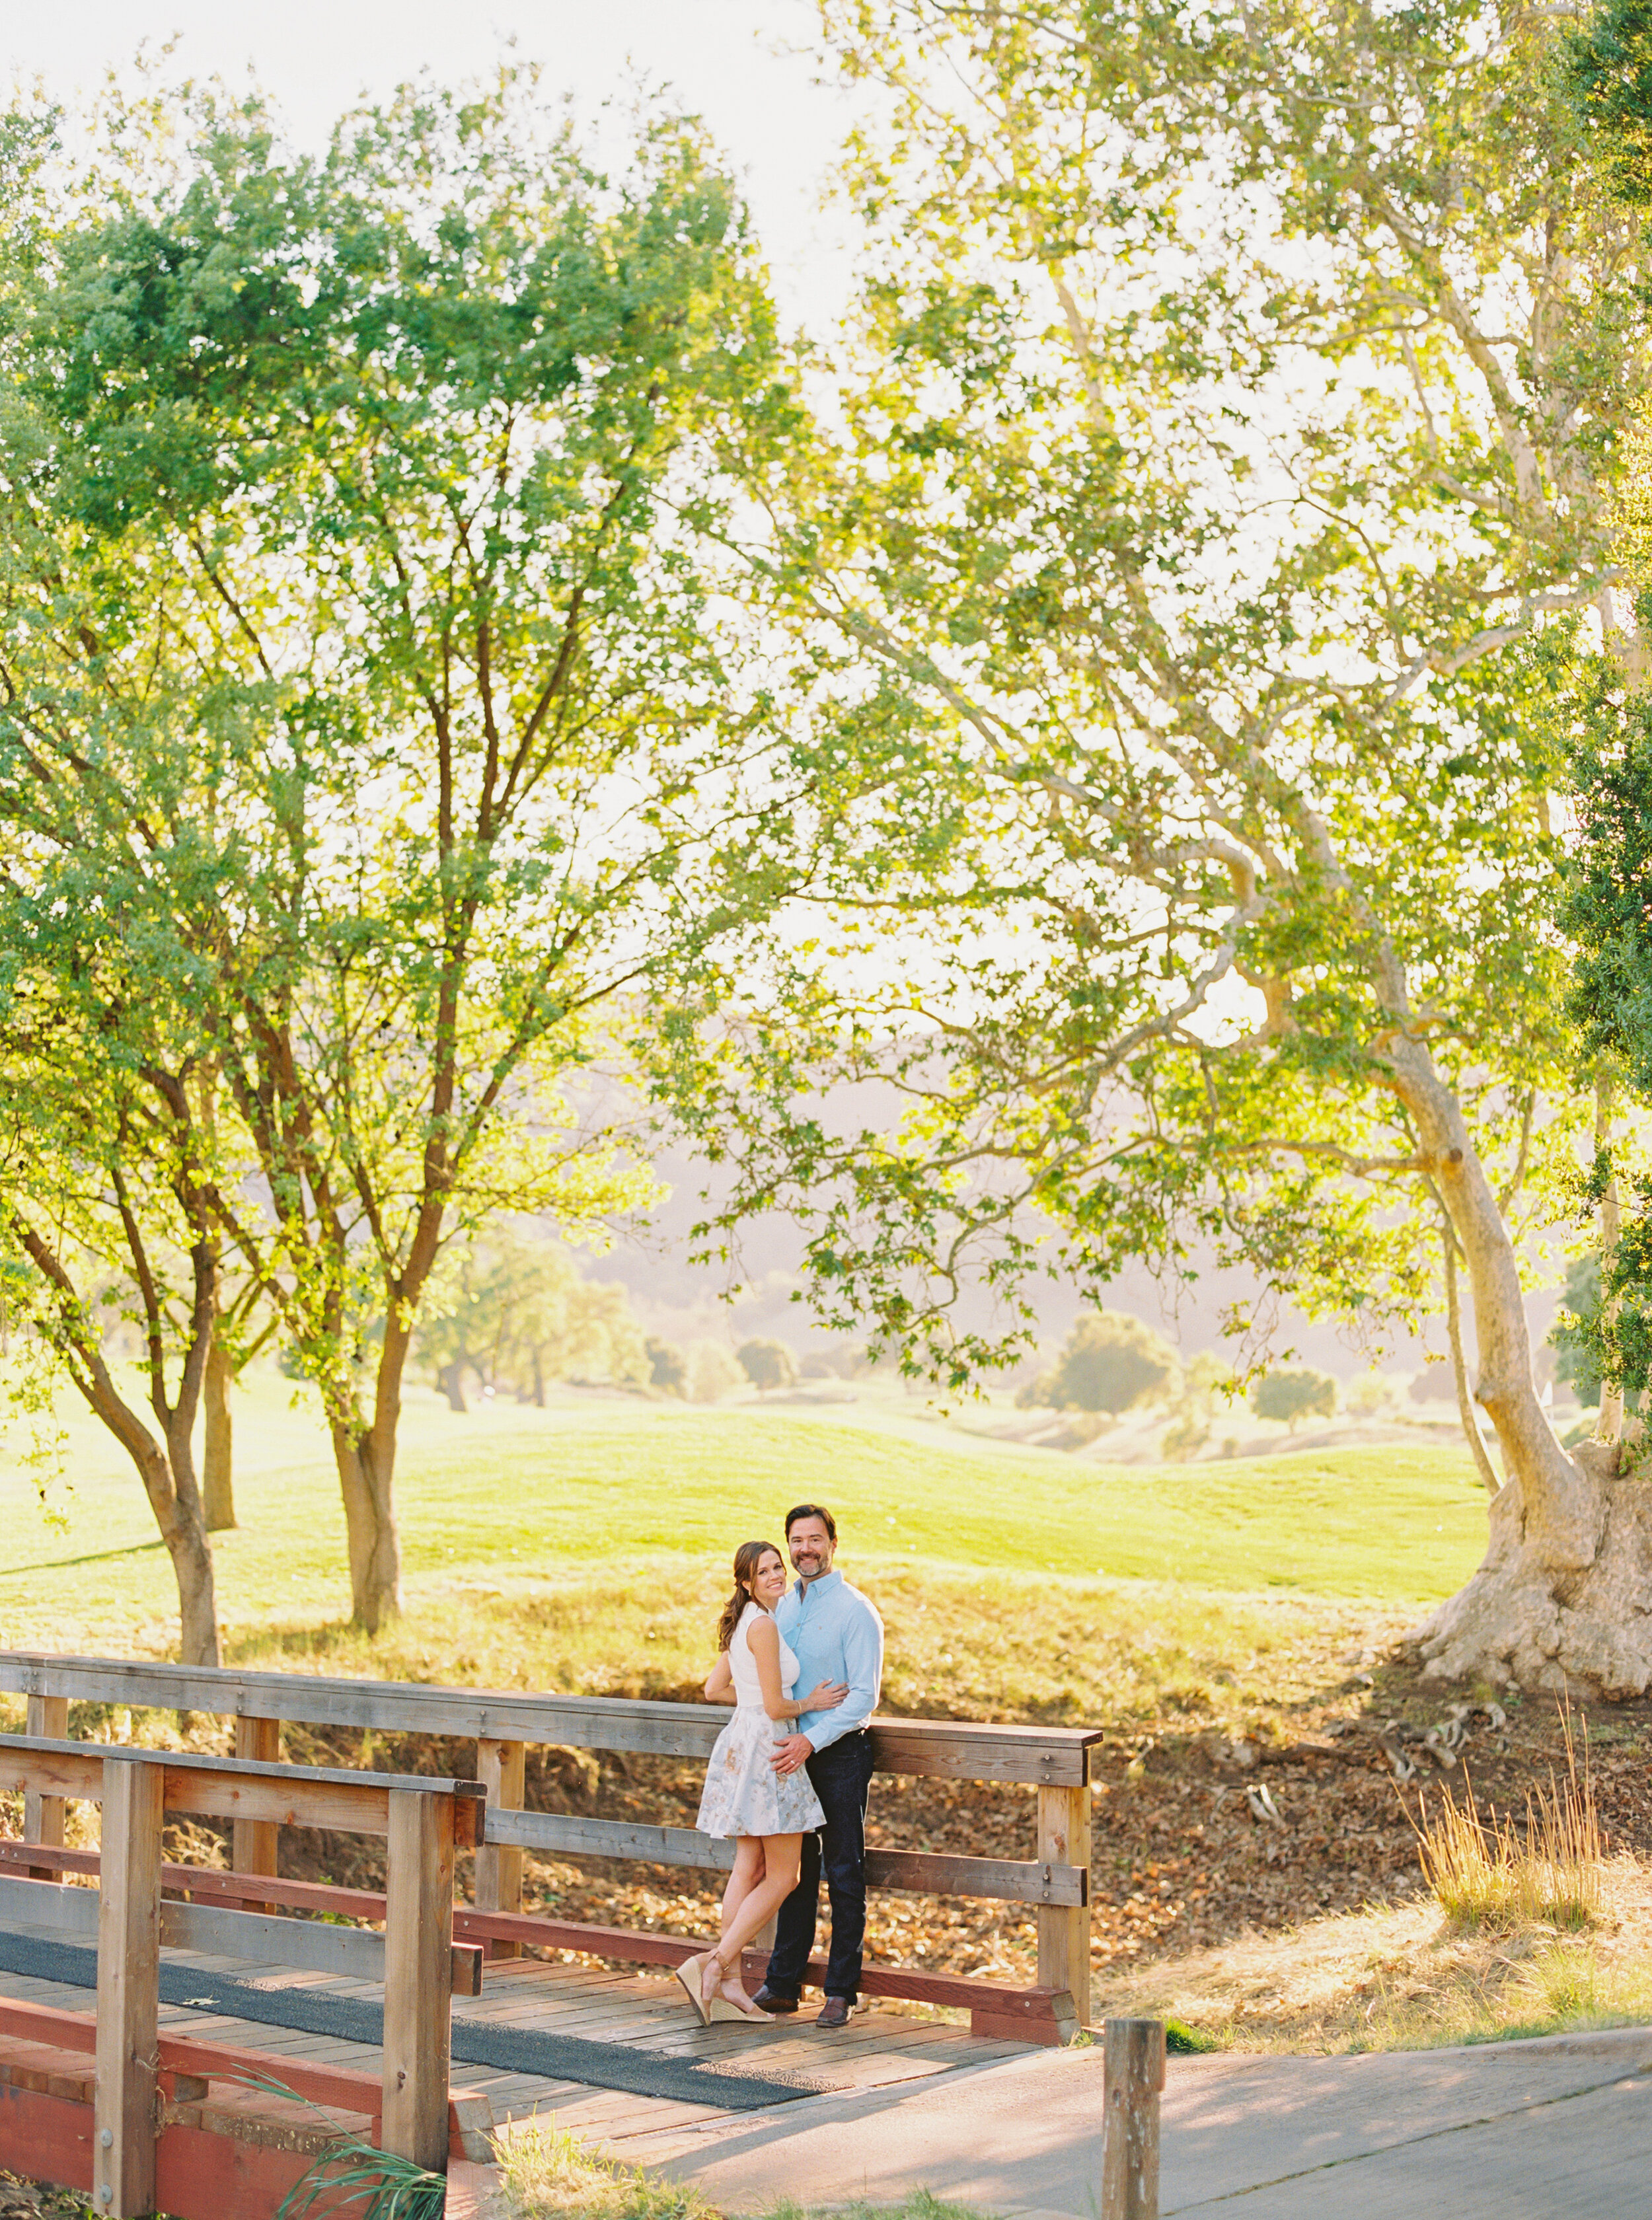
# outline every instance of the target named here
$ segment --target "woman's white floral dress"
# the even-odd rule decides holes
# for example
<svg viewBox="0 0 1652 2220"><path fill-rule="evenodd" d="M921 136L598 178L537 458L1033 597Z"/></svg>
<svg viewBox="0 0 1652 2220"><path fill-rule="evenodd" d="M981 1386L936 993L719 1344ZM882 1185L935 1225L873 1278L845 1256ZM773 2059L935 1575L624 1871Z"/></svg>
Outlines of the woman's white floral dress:
<svg viewBox="0 0 1652 2220"><path fill-rule="evenodd" d="M824 1812L804 1768L782 1777L770 1762L775 1743L791 1731L788 1723L770 1721L764 1708L757 1665L749 1648L749 1630L762 1606L750 1602L744 1612L730 1643L729 1659L737 1701L733 1718L720 1736L713 1750L696 1824L700 1830L714 1837L810 1832L825 1824ZM799 1661L781 1637L780 1660L782 1693L793 1696Z"/></svg>

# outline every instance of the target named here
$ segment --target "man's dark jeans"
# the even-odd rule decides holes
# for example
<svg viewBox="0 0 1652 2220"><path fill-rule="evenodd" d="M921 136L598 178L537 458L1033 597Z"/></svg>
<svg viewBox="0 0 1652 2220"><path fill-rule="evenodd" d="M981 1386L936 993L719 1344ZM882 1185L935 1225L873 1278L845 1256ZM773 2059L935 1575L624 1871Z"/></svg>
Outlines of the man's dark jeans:
<svg viewBox="0 0 1652 2220"><path fill-rule="evenodd" d="M824 1864L832 1923L825 1993L856 2002L862 1967L866 1914L864 1822L873 1764L870 1736L863 1729L840 1738L807 1761L807 1770L826 1818L822 1830L803 1836L800 1880L778 1911L776 1943L764 1980L776 1996L798 1998L815 1936L820 1877Z"/></svg>

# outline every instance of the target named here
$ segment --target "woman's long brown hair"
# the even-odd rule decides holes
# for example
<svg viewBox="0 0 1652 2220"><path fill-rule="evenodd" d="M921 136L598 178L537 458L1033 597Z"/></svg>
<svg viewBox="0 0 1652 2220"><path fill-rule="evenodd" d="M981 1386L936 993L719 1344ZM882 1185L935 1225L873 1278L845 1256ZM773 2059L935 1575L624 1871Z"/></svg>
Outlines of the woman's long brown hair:
<svg viewBox="0 0 1652 2220"><path fill-rule="evenodd" d="M733 1561L734 1588L722 1612L718 1628L718 1647L720 1652L727 1650L746 1604L754 1600L750 1588L758 1566L765 1553L781 1554L773 1544L757 1539L742 1543L737 1550Z"/></svg>

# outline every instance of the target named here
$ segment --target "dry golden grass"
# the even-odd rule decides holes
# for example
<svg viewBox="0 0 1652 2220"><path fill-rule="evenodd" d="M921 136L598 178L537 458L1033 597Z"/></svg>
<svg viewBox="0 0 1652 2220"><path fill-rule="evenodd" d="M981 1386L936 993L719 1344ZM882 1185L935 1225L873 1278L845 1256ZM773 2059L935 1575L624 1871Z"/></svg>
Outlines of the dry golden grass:
<svg viewBox="0 0 1652 2220"><path fill-rule="evenodd" d="M1417 1829L1422 1870L1434 1898L1454 1928L1506 1934L1547 1924L1572 1930L1593 1925L1599 1914L1605 1861L1602 1834L1586 1747L1581 1768L1569 1709L1562 1716L1566 1768L1563 1777L1551 1768L1548 1789L1539 1786L1529 1794L1524 1832L1507 1818L1488 1823L1480 1816L1469 1792L1461 1804L1448 1793L1439 1809Z"/></svg>
<svg viewBox="0 0 1652 2220"><path fill-rule="evenodd" d="M1625 1855L1597 1861L1590 1881L1593 1927L1582 1935L1541 1917L1464 1928L1431 1895L1312 1922L1266 1936L1252 1935L1097 1982L1096 2016L1146 2014L1175 2018L1225 2048L1269 2052L1410 2049L1630 2024L1652 2017L1652 1873Z"/></svg>
<svg viewBox="0 0 1652 2220"><path fill-rule="evenodd" d="M717 2210L699 2189L595 2153L577 2136L557 2128L554 2119L536 2118L514 2123L497 2138L496 2149L502 2175L505 2203L513 2220L723 2220ZM973 2211L919 2190L892 2207L875 2208L857 2203L828 2210L807 2209L789 2199L771 2206L765 2220L872 2220L876 2210L878 2220L978 2220Z"/></svg>

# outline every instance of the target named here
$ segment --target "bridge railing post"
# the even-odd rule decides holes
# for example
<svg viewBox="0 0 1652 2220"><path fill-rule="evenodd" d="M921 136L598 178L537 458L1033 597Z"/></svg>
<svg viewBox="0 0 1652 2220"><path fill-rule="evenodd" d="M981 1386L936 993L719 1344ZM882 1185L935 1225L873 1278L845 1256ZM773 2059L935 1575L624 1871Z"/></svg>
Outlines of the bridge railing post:
<svg viewBox="0 0 1652 2220"><path fill-rule="evenodd" d="M66 1801L63 1797L25 1792L22 1834L24 1843L59 1849L65 1845ZM30 1694L26 1699L26 1733L32 1737L57 1740L68 1739L68 1699L60 1696ZM31 1879L56 1880L54 1868L28 1868Z"/></svg>
<svg viewBox="0 0 1652 2220"><path fill-rule="evenodd" d="M1037 1856L1042 1863L1077 1867L1086 1874L1082 1905L1039 1905L1036 1913L1038 1986L1070 1994L1075 2017L1068 2039L1089 2021L1091 2011L1090 1929L1088 1877L1091 1855L1091 1792L1090 1787L1041 1786L1037 1789Z"/></svg>
<svg viewBox="0 0 1652 2220"><path fill-rule="evenodd" d="M1165 2027L1157 2020L1110 2018L1104 2022L1104 2124L1100 2220L1159 2220L1160 2103L1165 2076Z"/></svg>
<svg viewBox="0 0 1652 2220"><path fill-rule="evenodd" d="M231 1824L231 1865L234 1871L277 1876L279 1828L271 1822L235 1819ZM234 1754L239 1759L259 1762L280 1762L280 1721L265 1718L236 1717Z"/></svg>
<svg viewBox="0 0 1652 2220"><path fill-rule="evenodd" d="M483 1843L476 1850L474 1898L477 1911L519 1913L522 1907L524 1854L521 1848ZM524 1806L526 1744L520 1741L481 1737L477 1743L477 1779L485 1790L488 1809L521 1810ZM489 1956L496 1959L521 1957L522 1947L520 1943L495 1939L485 1945Z"/></svg>
<svg viewBox="0 0 1652 2220"><path fill-rule="evenodd" d="M159 1762L112 1756L103 1761L101 1861L97 1941L97 1992L92 2211L116 2220L134 2220L155 2210L161 1856L164 1768Z"/></svg>
<svg viewBox="0 0 1652 2220"><path fill-rule="evenodd" d="M389 1799L383 2024L383 2147L434 2172L445 2172L447 2155L454 1849L454 1801L452 1794L395 1789Z"/></svg>

